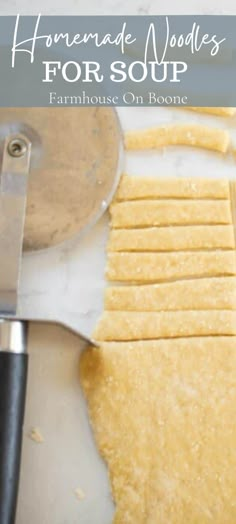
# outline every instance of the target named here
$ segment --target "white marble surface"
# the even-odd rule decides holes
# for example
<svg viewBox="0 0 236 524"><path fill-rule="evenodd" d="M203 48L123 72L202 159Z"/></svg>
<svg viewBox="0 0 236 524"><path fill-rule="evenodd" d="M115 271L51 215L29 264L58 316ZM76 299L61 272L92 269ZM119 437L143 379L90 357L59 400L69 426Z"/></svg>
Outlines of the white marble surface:
<svg viewBox="0 0 236 524"><path fill-rule="evenodd" d="M31 329L29 346L30 354L29 381L27 400L22 469L17 524L111 524L113 510L106 470L98 455L89 426L86 408L79 385L78 366L81 345L77 337L54 326L33 325ZM23 265L22 290L26 304L30 312L34 303L36 308L42 307L49 292L48 306L56 311L58 303L53 296L53 289L57 291L69 314L75 318L80 329L90 332L102 308L102 298L104 285L105 247L108 220L106 215L87 237L75 244L73 248L50 252L26 258ZM152 174L159 176L235 176L235 160L229 156L225 158L218 154L194 150L190 148L168 148L157 152L135 153L126 155L124 169L132 175ZM149 126L164 122L183 121L200 121L207 124L231 127L232 135L236 127L236 119L229 120L203 116L183 110L132 108L121 108L119 112L123 129L129 129L131 121L134 128ZM31 427L39 427L45 439L44 444L36 444L27 437ZM74 491L78 487L85 492L85 499L81 501L77 500Z"/></svg>
<svg viewBox="0 0 236 524"><path fill-rule="evenodd" d="M27 399L20 492L16 524L103 524L111 524L113 508L110 496L106 468L98 456L89 426L86 409L81 393L78 376L78 364L81 345L77 337L55 326L31 326L29 347L30 355L29 380ZM55 311L58 304L54 290L72 318L79 311L78 321L82 329L91 331L102 306L103 276L105 259L104 248L106 236L107 222L105 217L85 239L70 249L42 254L36 257L27 257L24 261L21 288L25 308L31 311L33 302L39 310L44 307L45 299L51 311ZM236 14L235 0L227 0L218 3L214 0L184 0L180 2L169 0L162 2L155 0L99 0L68 0L64 2L60 0L20 0L1 0L1 14L38 14L39 10L43 14L220 14ZM125 169L132 174L183 175L234 176L235 165L231 158L223 159L218 155L181 149L148 154L134 154L127 156ZM134 128L179 119L199 120L198 115L168 110L133 108L119 110L123 128L128 128L131 121ZM44 437L44 444L37 444L29 439L28 434L32 427L39 427ZM84 491L85 499L79 502L74 492L78 487ZM210 117L204 121L216 125L220 119ZM228 121L220 120L220 125L228 125ZM236 128L234 120L230 127Z"/></svg>
<svg viewBox="0 0 236 524"><path fill-rule="evenodd" d="M36 0L1 0L1 14L16 14L16 12L23 14L38 14L39 10L43 14L74 14L87 15L95 14L99 15L118 14L124 14L128 15L137 14L208 14L236 14L235 0L184 0L180 2L176 0L167 0L163 1L153 0L88 0L68 0L65 2L62 0L41 0L40 3Z"/></svg>

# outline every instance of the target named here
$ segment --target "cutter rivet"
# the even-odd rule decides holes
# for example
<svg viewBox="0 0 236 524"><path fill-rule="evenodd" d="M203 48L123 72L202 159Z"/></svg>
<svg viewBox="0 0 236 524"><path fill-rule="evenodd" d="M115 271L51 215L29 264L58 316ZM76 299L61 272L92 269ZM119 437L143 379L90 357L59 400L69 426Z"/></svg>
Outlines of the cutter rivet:
<svg viewBox="0 0 236 524"><path fill-rule="evenodd" d="M8 144L7 149L10 156L15 157L21 157L26 153L27 149L27 142L21 138L13 138Z"/></svg>

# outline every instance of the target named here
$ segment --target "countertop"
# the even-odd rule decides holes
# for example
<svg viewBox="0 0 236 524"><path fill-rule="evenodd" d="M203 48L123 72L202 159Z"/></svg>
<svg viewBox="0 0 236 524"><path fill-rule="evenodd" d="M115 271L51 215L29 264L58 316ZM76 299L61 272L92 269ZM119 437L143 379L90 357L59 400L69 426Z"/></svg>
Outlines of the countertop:
<svg viewBox="0 0 236 524"><path fill-rule="evenodd" d="M182 14L235 14L236 12L234 0L214 1L216 0L184 0L181 2L174 0L167 0L163 2L156 0L130 0L128 1L122 0L92 0L88 1L84 0L67 0L66 4L63 0L41 0L40 5L37 0L1 0L1 14L14 14L18 13L27 15L40 13L51 15L53 14L64 15L74 14L79 15L129 15L136 14L141 15Z"/></svg>
<svg viewBox="0 0 236 524"><path fill-rule="evenodd" d="M113 507L106 468L98 454L88 420L87 411L79 383L79 356L84 347L78 337L59 327L32 324L30 331L30 340L29 347L30 359L22 465L18 511L16 524L112 524ZM108 213L83 239L69 247L33 256L26 256L23 263L21 286L26 302L35 301L35 307L40 307L41 302L53 287L57 289L62 301L69 302L69 309L72 316L79 310L79 322L82 329L91 332L102 309L104 285L105 248L108 226ZM206 176L211 177L234 176L235 162L234 158L188 148L177 148L171 147L156 152L134 153L126 155L124 170L132 175L183 176ZM159 108L120 108L119 113L123 129L128 129L131 121L134 129L166 122L187 121L231 127L232 136L236 127L235 118L231 120L199 115L185 110ZM44 439L44 443L37 443L28 436L32 428L38 428ZM78 487L84 494L84 500L79 500L75 492ZM56 311L55 300L51 302L49 297L49 305Z"/></svg>
<svg viewBox="0 0 236 524"><path fill-rule="evenodd" d="M20 489L16 524L105 524L111 524L113 511L106 468L97 452L88 420L86 407L79 384L79 356L83 346L76 336L59 327L39 324L30 327L29 347L30 359ZM102 308L102 292L104 285L105 244L108 219L106 215L86 238L67 249L26 257L23 264L22 287L26 301L34 299L40 306L40 301L52 287L57 287L62 303L71 293L71 312L73 316L73 304L79 305L81 324L91 330ZM163 3L152 0L99 0L89 0L69 0L65 3L60 0L41 0L40 7L36 0L1 0L1 14L39 14L39 8L42 14L228 14L235 14L235 1L226 0L219 5L213 0L184 0L180 3L173 0L167 0ZM168 155L165 150L152 154L135 154L127 156L125 170L132 174L150 174L183 176L187 174L197 175L201 172L210 176L231 175L235 169L231 158L227 162L219 156L207 153L169 149ZM187 118L185 111L180 115L177 111L139 108L122 108L119 112L123 127L128 128L129 122L133 121L133 127L143 127L161 122ZM45 441L40 444L28 438L32 428L38 428ZM84 499L80 501L75 492L78 487L84 494ZM198 120L198 115L191 114L191 121ZM220 120L210 118L205 120L216 123ZM52 295L51 307L56 308ZM223 119L221 125L227 125Z"/></svg>

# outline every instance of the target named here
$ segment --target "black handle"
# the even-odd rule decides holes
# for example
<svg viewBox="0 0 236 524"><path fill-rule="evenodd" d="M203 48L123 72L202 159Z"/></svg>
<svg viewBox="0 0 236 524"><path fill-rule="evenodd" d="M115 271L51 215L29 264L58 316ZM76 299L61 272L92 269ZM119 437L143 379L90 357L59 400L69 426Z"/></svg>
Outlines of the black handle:
<svg viewBox="0 0 236 524"><path fill-rule="evenodd" d="M14 524L15 520L20 464L22 440L22 436L27 376L27 354L0 350L0 524Z"/></svg>

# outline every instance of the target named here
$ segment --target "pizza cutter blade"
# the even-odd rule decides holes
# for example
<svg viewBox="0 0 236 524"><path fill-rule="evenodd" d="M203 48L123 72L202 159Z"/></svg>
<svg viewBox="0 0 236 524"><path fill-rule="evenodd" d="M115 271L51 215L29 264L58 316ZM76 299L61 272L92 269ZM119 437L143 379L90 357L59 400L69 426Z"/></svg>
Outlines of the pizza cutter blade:
<svg viewBox="0 0 236 524"><path fill-rule="evenodd" d="M33 252L67 244L84 233L99 219L109 204L116 188L120 173L123 148L119 122L115 111L110 108L21 108L15 109L0 109L0 147L1 163L0 186L0 248L1 258L0 281L0 520L1 524L13 524L15 519L19 473L27 373L27 332L29 320L51 321L61 323L71 328L87 342L93 343L90 337L81 332L78 324L71 325L69 320L63 317L63 312L50 314L50 309L41 310L41 314L34 315L33 307L30 315L25 314L19 306L17 298L22 253L22 249Z"/></svg>

